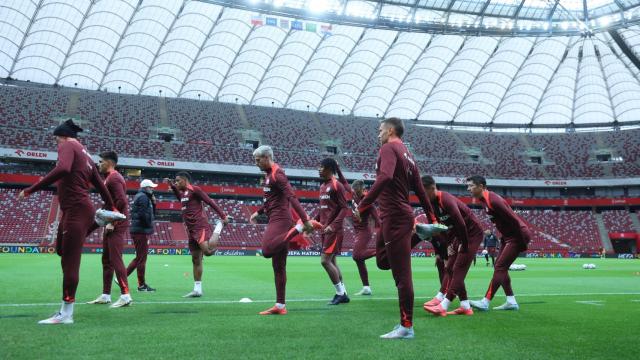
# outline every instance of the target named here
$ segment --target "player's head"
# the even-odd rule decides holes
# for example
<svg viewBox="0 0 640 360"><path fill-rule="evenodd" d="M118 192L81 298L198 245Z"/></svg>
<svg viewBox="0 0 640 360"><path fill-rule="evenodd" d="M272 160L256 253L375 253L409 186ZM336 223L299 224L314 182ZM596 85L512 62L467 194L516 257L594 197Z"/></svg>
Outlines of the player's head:
<svg viewBox="0 0 640 360"><path fill-rule="evenodd" d="M63 123L62 123L55 128L53 132L54 137L57 143L59 144L71 138L77 138L77 134L84 130L74 123L72 119L69 119Z"/></svg>
<svg viewBox="0 0 640 360"><path fill-rule="evenodd" d="M472 196L479 199L482 198L482 194L486 189L487 185L486 180L483 176L478 175L474 175L466 178L467 189Z"/></svg>
<svg viewBox="0 0 640 360"><path fill-rule="evenodd" d="M437 186L435 180L432 176L428 175L425 175L421 177L421 181L423 185L428 198L433 201L436 197Z"/></svg>
<svg viewBox="0 0 640 360"><path fill-rule="evenodd" d="M188 172L182 171L176 174L175 180L175 184L178 189L183 190L187 188L187 187L192 181L191 175Z"/></svg>
<svg viewBox="0 0 640 360"><path fill-rule="evenodd" d="M324 180L328 180L329 179L337 173L338 169L338 165L334 158L326 158L322 160L318 169L319 177Z"/></svg>
<svg viewBox="0 0 640 360"><path fill-rule="evenodd" d="M99 160L99 169L101 173L105 174L109 172L114 170L118 162L118 156L116 152L112 151L106 151L99 154L100 159Z"/></svg>
<svg viewBox="0 0 640 360"><path fill-rule="evenodd" d="M382 121L380 124L378 137L381 144L386 144L390 139L397 138L402 138L404 131L404 124L402 120L398 118L392 117L393 118L388 118Z"/></svg>
<svg viewBox="0 0 640 360"><path fill-rule="evenodd" d="M490 234L492 233L490 229L486 229L484 233L486 236L492 235Z"/></svg>
<svg viewBox="0 0 640 360"><path fill-rule="evenodd" d="M274 156L273 151L271 147L267 145L263 145L255 149L253 153L254 160L257 167L262 171L268 171L273 166Z"/></svg>
<svg viewBox="0 0 640 360"><path fill-rule="evenodd" d="M354 181L353 182L351 185L352 190L359 196L362 196L365 187L364 186L364 181L359 179Z"/></svg>

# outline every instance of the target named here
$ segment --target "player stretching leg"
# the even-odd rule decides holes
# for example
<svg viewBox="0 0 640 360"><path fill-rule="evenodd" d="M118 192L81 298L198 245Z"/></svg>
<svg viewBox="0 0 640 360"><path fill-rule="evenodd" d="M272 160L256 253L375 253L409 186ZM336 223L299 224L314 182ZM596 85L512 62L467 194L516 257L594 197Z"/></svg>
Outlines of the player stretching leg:
<svg viewBox="0 0 640 360"><path fill-rule="evenodd" d="M224 225L228 223L230 219L214 201L199 187L191 184L191 177L186 171L177 173L174 182L167 178L163 179L170 187L177 199L181 202L182 208L182 217L188 231L189 241L189 247L192 257L194 285L193 291L182 297L198 297L202 296L202 277L203 267L202 263L203 255L209 256L215 253L215 249L209 248L209 242L212 238L213 232L211 225L208 220L203 208L203 203L209 205L223 221Z"/></svg>
<svg viewBox="0 0 640 360"><path fill-rule="evenodd" d="M356 217L371 207L377 199L380 206L381 225L376 244L378 265L380 269L390 268L398 291L400 314L400 323L390 332L380 336L386 339L409 339L414 337L413 322L413 310L414 296L411 266L411 241L414 224L414 218L413 209L409 201L409 191L414 190L430 222L436 222L431 205L427 199L420 178L419 171L409 151L403 143L401 139L404 132L404 124L400 119L390 118L381 122L379 129L379 138L381 145L376 167L376 179L369 192L360 203L356 213ZM383 250L389 264L383 264L380 260Z"/></svg>
<svg viewBox="0 0 640 360"><path fill-rule="evenodd" d="M531 238L530 230L521 218L517 216L505 200L497 194L487 190L486 178L476 175L466 179L468 190L472 196L480 201L489 217L503 237L504 244L495 262L494 273L485 297L478 301L471 301L472 306L482 311L488 311L490 302L498 289L502 286L506 295L506 302L502 305L494 308L494 310L518 310L519 306L516 301L511 285L511 280L508 273L510 265L514 262L520 253L526 250Z"/></svg>
<svg viewBox="0 0 640 360"><path fill-rule="evenodd" d="M122 256L126 235L129 229L129 220L123 220L108 225L104 228L102 261L103 269L103 293L94 300L87 303L92 304L106 304L111 303L111 287L115 272L117 282L121 291L121 296L110 308L124 307L130 305L132 301L129 290L126 268L123 261ZM128 217L129 215L128 201L126 193L126 184L124 179L120 173L115 170L118 161L118 157L116 153L112 151L108 151L100 154L99 167L100 172L107 177L104 182L113 200L118 211ZM98 226L96 223L89 232L93 232Z"/></svg>
<svg viewBox="0 0 640 360"><path fill-rule="evenodd" d="M365 261L375 256L376 253L375 248L369 248L369 244L372 239L372 228L369 220L372 219L377 227L381 224L376 207L371 207L360 215L360 219L353 218L353 227L355 232L356 238L354 246L352 258L356 263L363 287L356 295L371 295L372 293L368 278L368 271ZM361 180L355 180L351 186L352 190L354 208L357 208L357 204L366 196L366 192L364 188L364 182Z"/></svg>
<svg viewBox="0 0 640 360"><path fill-rule="evenodd" d="M79 280L79 272L82 247L88 231L93 224L95 211L89 195L91 183L98 190L107 209L114 209L112 199L100 176L97 168L85 148L77 139L77 133L83 131L72 120L68 120L56 128L53 133L58 146L58 160L55 168L35 184L19 193L18 199L22 199L57 182L57 187L62 215L58 228L56 242L56 250L61 259L63 277L62 290L62 305L60 311L49 318L39 322L39 324L72 324L74 311L75 295Z"/></svg>
<svg viewBox="0 0 640 360"><path fill-rule="evenodd" d="M467 295L464 280L476 255L476 251L483 239L483 234L480 221L476 217L468 206L451 194L437 190L435 180L429 176L424 176L423 181L427 195L431 202L439 222L449 227L450 238L456 238L452 248L453 252L446 266L450 269L446 293L446 297L438 304L424 306L425 310L438 316L455 315L473 315ZM450 303L458 296L460 300L461 307L451 312L447 312Z"/></svg>
<svg viewBox="0 0 640 360"><path fill-rule="evenodd" d="M347 207L344 186L334 177L338 170L338 164L333 158L326 158L321 163L318 172L322 182L319 193L320 207L316 220L323 224L322 235L322 246L321 263L328 275L337 293L329 303L331 305L337 305L343 303L348 303L350 300L346 292L345 286L342 280L342 275L336 261L336 256L340 253L343 237L343 223Z"/></svg>
<svg viewBox="0 0 640 360"><path fill-rule="evenodd" d="M266 214L269 218L267 227L264 233L262 241L262 255L266 258L271 258L276 290L276 302L274 306L258 314L263 315L283 315L287 314L285 303L286 277L286 264L289 241L302 231L312 231L313 227L306 214L296 197L283 170L274 161L273 150L268 146L264 145L257 148L253 153L255 164L261 171L265 172L264 188L264 204L250 216L250 223L256 223L256 218L262 214ZM294 228L294 220L291 215L290 207L294 209L303 224L299 224Z"/></svg>

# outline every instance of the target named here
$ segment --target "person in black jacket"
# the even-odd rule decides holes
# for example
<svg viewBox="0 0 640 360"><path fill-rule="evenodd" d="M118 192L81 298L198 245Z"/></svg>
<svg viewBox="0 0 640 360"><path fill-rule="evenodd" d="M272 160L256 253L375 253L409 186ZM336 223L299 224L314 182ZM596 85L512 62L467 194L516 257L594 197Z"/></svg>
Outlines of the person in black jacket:
<svg viewBox="0 0 640 360"><path fill-rule="evenodd" d="M487 229L485 232L484 243L483 245L484 249L483 253L485 257L487 268L489 265L489 257L491 257L491 262L492 266L494 266L496 250L497 246L497 238L492 231Z"/></svg>
<svg viewBox="0 0 640 360"><path fill-rule="evenodd" d="M138 282L138 291L153 292L156 290L146 285L145 274L145 270L148 251L148 236L154 233L154 228L155 198L153 195L153 188L158 186L149 179L144 179L140 184L140 189L134 198L130 213L131 224L130 231L136 250L136 256L127 267L127 277L135 270L137 270Z"/></svg>

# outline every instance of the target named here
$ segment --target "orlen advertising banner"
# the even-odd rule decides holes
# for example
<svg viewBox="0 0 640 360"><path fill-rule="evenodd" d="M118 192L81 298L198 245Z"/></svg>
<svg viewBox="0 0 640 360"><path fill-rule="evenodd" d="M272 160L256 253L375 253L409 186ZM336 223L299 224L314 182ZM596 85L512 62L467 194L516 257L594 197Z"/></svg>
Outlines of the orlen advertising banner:
<svg viewBox="0 0 640 360"><path fill-rule="evenodd" d="M162 159L148 159L120 157L119 165L124 167L183 170L231 174L258 175L262 174L257 167L252 164L240 165L187 162ZM489 186L512 187L533 187L537 188L572 187L623 186L640 184L640 178L616 178L612 179L560 180L554 179L520 180L508 179L487 179ZM49 161L57 161L57 152L22 149L0 148L0 156L10 158ZM285 169L288 176L299 178L309 178L318 179L317 171L308 169ZM344 174L349 180L362 179L370 181L375 180L375 172L345 172ZM439 184L460 185L465 183L465 179L461 177L434 177ZM93 156L94 160L98 161L97 156Z"/></svg>

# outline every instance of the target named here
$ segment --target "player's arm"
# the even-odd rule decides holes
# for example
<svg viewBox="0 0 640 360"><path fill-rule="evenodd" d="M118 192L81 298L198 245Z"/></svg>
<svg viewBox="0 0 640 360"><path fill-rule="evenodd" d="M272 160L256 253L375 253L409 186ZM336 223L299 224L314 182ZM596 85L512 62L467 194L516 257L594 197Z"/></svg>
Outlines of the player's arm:
<svg viewBox="0 0 640 360"><path fill-rule="evenodd" d="M125 190L126 186L124 182L120 182L114 179L110 179L105 185L110 195L113 194L112 199L114 202L115 207L120 213L124 213L126 209L127 205L126 200L126 192Z"/></svg>
<svg viewBox="0 0 640 360"><path fill-rule="evenodd" d="M177 199L179 200L177 201L181 201L181 197L180 193L175 185L170 179L166 178L164 178L164 182L167 183Z"/></svg>
<svg viewBox="0 0 640 360"><path fill-rule="evenodd" d="M518 232L521 238L524 238L524 235L521 230L521 224L519 220L517 215L513 210L506 202L507 201L500 197L499 201L492 201L491 204L497 216L505 220L514 229Z"/></svg>
<svg viewBox="0 0 640 360"><path fill-rule="evenodd" d="M337 172L339 182L343 185L345 192L349 194L352 194L353 192L347 180L343 174L339 166L338 165Z"/></svg>
<svg viewBox="0 0 640 360"><path fill-rule="evenodd" d="M276 185L280 188L282 192L288 200L291 206L298 215L303 223L308 223L309 219L308 215L306 213L302 207L286 177L281 171L276 174Z"/></svg>
<svg viewBox="0 0 640 360"><path fill-rule="evenodd" d="M195 192L194 192L196 196L198 196L201 200L202 201L208 205L217 213L220 218L226 222L228 221L227 216L222 209L218 206L216 202L207 195L202 189L198 188L196 188Z"/></svg>
<svg viewBox="0 0 640 360"><path fill-rule="evenodd" d="M74 153L72 143L65 142L59 146L58 153L58 159L55 168L44 177L36 183L22 191L19 196L20 198L28 196L33 193L53 184L71 172L72 166L74 159Z"/></svg>
<svg viewBox="0 0 640 360"><path fill-rule="evenodd" d="M416 165L412 171L412 189L418 198L422 208L425 214L428 223L436 224L437 220L431 202L427 199L426 192L422 183L419 171Z"/></svg>
<svg viewBox="0 0 640 360"><path fill-rule="evenodd" d="M257 222L257 217L265 213L265 204L262 204L257 210L250 215L249 222L253 224L256 224Z"/></svg>
<svg viewBox="0 0 640 360"><path fill-rule="evenodd" d="M375 226L378 227L381 225L381 221L376 207L374 206L373 206L369 208L369 212L374 221Z"/></svg>
<svg viewBox="0 0 640 360"><path fill-rule="evenodd" d="M92 172L90 181L100 195L104 203L103 209L110 209L114 211L119 211L115 207L113 199L102 179L98 170L98 169L94 163L92 166Z"/></svg>
<svg viewBox="0 0 640 360"><path fill-rule="evenodd" d="M385 143L380 150L380 167L379 172L372 186L367 194L361 201L358 207L358 212L361 213L371 207L384 188L393 180L397 159L396 155L391 145Z"/></svg>
<svg viewBox="0 0 640 360"><path fill-rule="evenodd" d="M344 215L347 204L345 194L346 191L342 184L338 183L335 190L331 195L333 197L336 204L336 208L334 210L331 214L326 225L325 223L325 228L328 232L332 232L336 227L336 223L343 220Z"/></svg>
<svg viewBox="0 0 640 360"><path fill-rule="evenodd" d="M457 203L452 195L443 194L442 202L443 210L449 215L451 220L453 224L453 232L461 244L461 253L466 253L468 248L468 238L467 227L463 217L460 211Z"/></svg>

